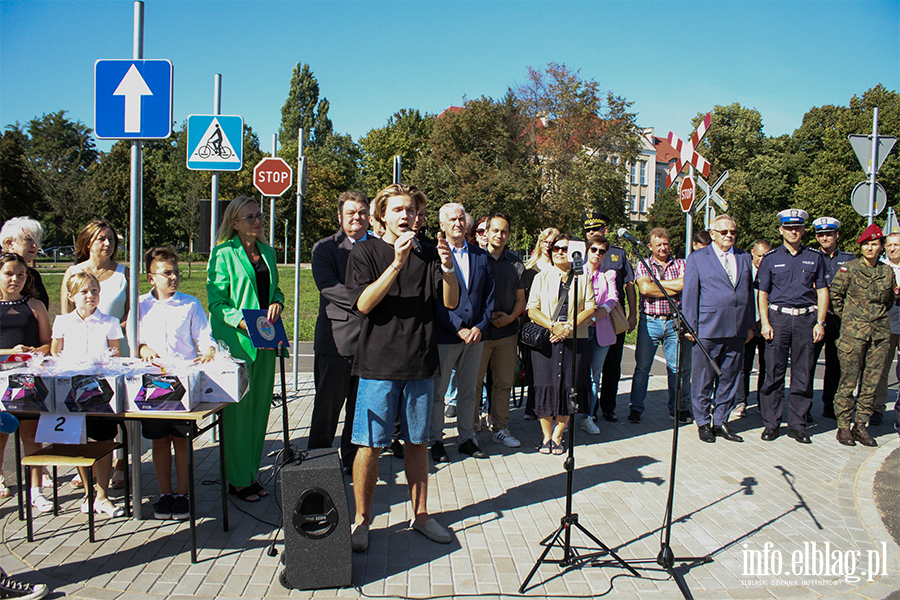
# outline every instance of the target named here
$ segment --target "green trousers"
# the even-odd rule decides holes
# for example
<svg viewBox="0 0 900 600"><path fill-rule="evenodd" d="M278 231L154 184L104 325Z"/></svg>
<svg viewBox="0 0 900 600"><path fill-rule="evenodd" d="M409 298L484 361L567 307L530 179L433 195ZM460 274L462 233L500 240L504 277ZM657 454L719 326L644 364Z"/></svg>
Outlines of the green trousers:
<svg viewBox="0 0 900 600"><path fill-rule="evenodd" d="M238 489L257 481L262 455L273 392L276 354L275 350L259 350L255 361L248 361L249 388L247 393L239 402L229 405L223 410L224 444L227 480Z"/></svg>
<svg viewBox="0 0 900 600"><path fill-rule="evenodd" d="M887 360L889 352L890 338L861 340L840 338L837 343L841 369L841 379L835 396L834 405L838 428L844 429L851 428L851 413L855 407L855 422L863 425L867 423L874 409L876 390L883 373L888 366ZM859 392L855 401L853 396L858 382Z"/></svg>

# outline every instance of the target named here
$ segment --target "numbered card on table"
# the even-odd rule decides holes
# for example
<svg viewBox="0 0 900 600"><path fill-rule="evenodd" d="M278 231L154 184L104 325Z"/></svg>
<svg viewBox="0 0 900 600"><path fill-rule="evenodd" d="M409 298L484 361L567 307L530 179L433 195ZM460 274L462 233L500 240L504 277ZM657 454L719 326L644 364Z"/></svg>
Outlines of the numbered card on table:
<svg viewBox="0 0 900 600"><path fill-rule="evenodd" d="M36 443L79 444L83 444L87 442L85 423L85 415L76 413L45 413L40 416L35 437Z"/></svg>

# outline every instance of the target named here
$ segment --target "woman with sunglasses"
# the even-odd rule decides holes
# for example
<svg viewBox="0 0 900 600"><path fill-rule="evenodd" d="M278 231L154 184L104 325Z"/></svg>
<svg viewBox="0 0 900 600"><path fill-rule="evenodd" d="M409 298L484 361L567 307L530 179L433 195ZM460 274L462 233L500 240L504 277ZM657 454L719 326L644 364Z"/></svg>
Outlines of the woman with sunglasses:
<svg viewBox="0 0 900 600"><path fill-rule="evenodd" d="M568 256L569 235L561 232L551 242L553 267L538 274L533 282L527 308L529 319L550 331L550 348L546 350L531 349L534 378L535 413L539 418L543 437L540 452L544 454L563 454L563 435L572 412L568 404L570 387L576 387L578 407L586 407L589 400L589 351L588 330L597 307L590 277L583 274L575 279ZM573 352L576 358L573 371Z"/></svg>
<svg viewBox="0 0 900 600"><path fill-rule="evenodd" d="M609 314L618 302L618 293L616 285L616 273L613 269L604 270L601 265L610 245L605 236L598 234L591 234L587 242L587 265L586 274L590 279L598 312L592 317L592 323L589 328L591 389L589 410L581 416L581 429L590 434L599 434L600 430L594 419L600 388L601 375L606 357L610 346L616 343L617 338Z"/></svg>
<svg viewBox="0 0 900 600"><path fill-rule="evenodd" d="M278 275L275 249L266 242L263 228L264 218L256 201L248 196L240 196L231 201L225 211L216 238L217 245L211 253L207 269L207 290L211 329L215 339L227 345L233 357L246 361L250 383L249 390L240 402L228 405L223 412L225 435L226 472L230 493L245 501L255 502L269 493L257 481L274 382L275 350L253 348L242 313L242 309L264 309L269 323L276 323L282 314L284 296L278 285Z"/></svg>

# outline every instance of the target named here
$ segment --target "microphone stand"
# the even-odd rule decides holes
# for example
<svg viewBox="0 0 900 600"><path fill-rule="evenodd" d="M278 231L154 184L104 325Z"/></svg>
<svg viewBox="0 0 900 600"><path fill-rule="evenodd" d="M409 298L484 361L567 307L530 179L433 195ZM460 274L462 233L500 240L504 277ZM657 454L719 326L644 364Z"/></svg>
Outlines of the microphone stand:
<svg viewBox="0 0 900 600"><path fill-rule="evenodd" d="M554 563L567 568L578 568L587 562L608 555L613 557L614 561L637 577L642 576L599 539L579 523L578 514L572 512L573 503L574 457L574 441L576 428L577 394L577 351L578 339L577 335L578 295L578 280L583 271L583 261L580 251L573 253L573 275L574 294L573 315L572 377L567 401L570 414L567 457L564 464L567 474L565 515L560 519L560 524L556 530L542 540L540 544L546 546L518 590L520 594L524 593L528 584L542 563ZM571 545L571 530L573 526L595 543L601 549L580 555ZM559 546L563 552L563 559L550 559L546 558L552 548Z"/></svg>
<svg viewBox="0 0 900 600"><path fill-rule="evenodd" d="M697 557L675 557L670 545L674 497L679 429L679 418L681 410L682 384L682 350L686 335L691 335L711 366L717 377L721 377L722 372L705 347L700 341L697 333L686 320L679 307L667 292L653 269L639 250L642 244L634 242L632 245L641 262L650 274L653 281L667 301L671 314L675 320L675 325L678 336L676 365L675 414L673 429L669 484L664 516L663 531L660 542L660 551L655 560L676 582L684 598L690 600L692 596L683 578L674 569L675 561L703 564L711 563L714 559L709 555ZM610 561L595 561L591 566L601 566L612 563ZM635 559L633 563L647 563L654 559Z"/></svg>

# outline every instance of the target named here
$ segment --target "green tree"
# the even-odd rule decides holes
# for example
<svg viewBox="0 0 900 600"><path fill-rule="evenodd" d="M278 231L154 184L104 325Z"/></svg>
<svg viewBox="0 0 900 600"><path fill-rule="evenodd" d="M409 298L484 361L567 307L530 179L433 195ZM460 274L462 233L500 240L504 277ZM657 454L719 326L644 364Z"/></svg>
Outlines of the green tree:
<svg viewBox="0 0 900 600"><path fill-rule="evenodd" d="M299 129L303 128L306 146L321 146L333 131L332 121L328 118L329 103L326 97L319 100L319 84L308 64L297 63L293 70L288 96L281 110L282 118L279 138L283 144L297 139Z"/></svg>
<svg viewBox="0 0 900 600"><path fill-rule="evenodd" d="M27 155L45 200L49 206L49 215L63 234L74 236L89 218L96 218L86 183L88 169L99 157L91 135L92 130L79 121L72 121L65 117L66 111L62 110L31 120L28 125L28 136Z"/></svg>
<svg viewBox="0 0 900 600"><path fill-rule="evenodd" d="M28 141L23 131L15 126L9 126L0 138L0 188L0 224L15 216L25 216L38 217L47 210L39 188L39 183L29 165L26 153Z"/></svg>
<svg viewBox="0 0 900 600"><path fill-rule="evenodd" d="M461 111L445 113L435 121L428 150L420 156L408 180L422 189L433 203L427 221L431 231L436 230L438 219L437 208L448 202L460 202L475 219L498 210L510 215L514 232L525 228L531 230L541 227L544 215L539 211L538 173L522 134L524 126L516 98L509 92L501 101L495 101L486 97L467 101Z"/></svg>
<svg viewBox="0 0 900 600"><path fill-rule="evenodd" d="M851 134L871 134L874 107L879 107L879 135L900 136L900 97L896 91L890 91L880 84L860 95L852 97L847 108L837 111L825 107L830 118L821 129L821 148L812 160L807 171L801 174L795 189L795 205L809 212L812 219L824 215L832 216L841 221L843 235L839 241L845 250L856 250L855 238L866 226L867 218L859 215L851 206L850 199L853 186L869 178L860 165L847 137ZM900 195L900 161L896 147L877 172L876 180L885 187L889 204L893 204ZM874 221L883 226L885 213Z"/></svg>
<svg viewBox="0 0 900 600"><path fill-rule="evenodd" d="M414 172L418 157L427 150L435 119L434 115L427 114L423 117L417 109L402 109L392 115L384 127L371 130L359 140L362 156L360 164L360 182L364 192L371 197L384 187L392 182L392 167L394 155L401 155L403 172L407 174Z"/></svg>
<svg viewBox="0 0 900 600"><path fill-rule="evenodd" d="M562 229L578 231L583 213L592 209L602 210L619 223L626 220L625 164L635 161L640 148L639 131L635 124L635 114L629 111L632 103L610 92L602 94L597 80L583 80L579 71L571 71L563 64L549 63L545 71L528 68L528 83L519 87L516 92L526 124L525 132L533 157L542 170L540 194L543 211ZM608 159L617 156L616 165Z"/></svg>

